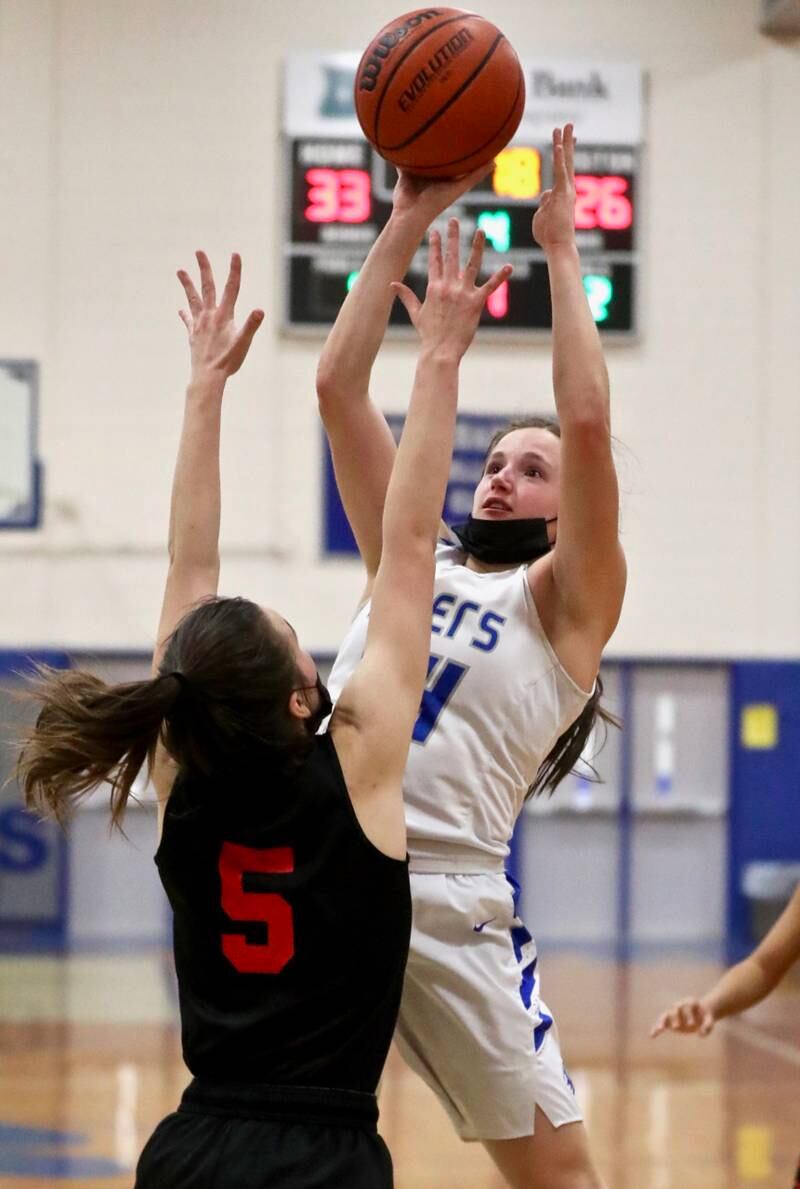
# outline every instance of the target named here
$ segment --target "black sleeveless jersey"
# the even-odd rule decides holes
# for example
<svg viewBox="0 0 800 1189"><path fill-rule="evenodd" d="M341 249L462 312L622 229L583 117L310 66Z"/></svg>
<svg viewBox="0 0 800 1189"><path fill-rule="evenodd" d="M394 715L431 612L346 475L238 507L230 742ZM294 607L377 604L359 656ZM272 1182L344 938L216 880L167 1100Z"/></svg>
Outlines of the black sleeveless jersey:
<svg viewBox="0 0 800 1189"><path fill-rule="evenodd" d="M174 950L179 990L184 1061L194 1076L205 1079L328 1087L374 1092L387 1054L397 1016L410 937L411 907L407 863L384 855L364 835L353 811L331 735L318 736L307 760L289 776L271 776L267 764L213 782L178 776L166 809L162 837L155 859L174 914Z"/></svg>

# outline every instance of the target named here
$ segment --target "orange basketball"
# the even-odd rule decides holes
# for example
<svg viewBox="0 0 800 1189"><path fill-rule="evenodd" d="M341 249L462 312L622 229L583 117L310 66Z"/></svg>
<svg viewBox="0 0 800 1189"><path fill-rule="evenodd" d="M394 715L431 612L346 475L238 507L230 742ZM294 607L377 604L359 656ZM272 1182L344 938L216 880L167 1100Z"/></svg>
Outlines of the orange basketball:
<svg viewBox="0 0 800 1189"><path fill-rule="evenodd" d="M394 164L414 173L436 177L457 177L491 160L511 139L521 120L525 102L525 80L516 52L498 28L477 14L450 8L419 9L397 18L379 31L362 56L355 77L355 107L363 133L379 153Z"/></svg>

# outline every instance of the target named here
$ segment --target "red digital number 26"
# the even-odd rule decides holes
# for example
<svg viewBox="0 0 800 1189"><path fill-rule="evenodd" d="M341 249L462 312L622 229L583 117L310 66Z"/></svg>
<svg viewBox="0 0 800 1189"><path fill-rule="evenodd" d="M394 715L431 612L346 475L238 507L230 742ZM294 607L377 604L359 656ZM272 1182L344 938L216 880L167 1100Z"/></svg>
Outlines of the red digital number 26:
<svg viewBox="0 0 800 1189"><path fill-rule="evenodd" d="M261 849L250 848L223 841L219 862L222 909L233 922L258 921L267 926L267 941L262 944L249 943L241 934L223 933L221 938L223 954L239 973L276 974L284 968L294 954L294 926L291 906L283 896L275 893L246 892L243 887L244 873L286 874L294 871L294 852L288 847Z"/></svg>

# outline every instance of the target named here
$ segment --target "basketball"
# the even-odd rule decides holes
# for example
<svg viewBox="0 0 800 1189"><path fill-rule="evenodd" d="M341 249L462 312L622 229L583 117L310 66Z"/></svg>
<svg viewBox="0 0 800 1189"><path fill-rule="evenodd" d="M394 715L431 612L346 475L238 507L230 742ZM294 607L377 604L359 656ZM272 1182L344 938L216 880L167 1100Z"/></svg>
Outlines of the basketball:
<svg viewBox="0 0 800 1189"><path fill-rule="evenodd" d="M496 26L479 15L455 8L419 9L396 18L381 29L367 47L358 66L354 84L356 113L365 136L381 155L395 165L415 174L444 178L460 176L490 161L511 139L521 120L525 102L524 75L514 48Z"/></svg>

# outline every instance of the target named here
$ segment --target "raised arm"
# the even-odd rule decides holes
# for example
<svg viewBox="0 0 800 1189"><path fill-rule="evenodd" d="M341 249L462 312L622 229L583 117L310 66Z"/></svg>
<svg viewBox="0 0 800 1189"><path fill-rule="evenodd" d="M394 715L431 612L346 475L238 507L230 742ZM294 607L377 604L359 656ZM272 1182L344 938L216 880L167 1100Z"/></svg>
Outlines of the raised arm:
<svg viewBox="0 0 800 1189"><path fill-rule="evenodd" d="M189 309L179 311L189 335L191 370L185 398L183 423L172 488L168 544L169 565L153 663L156 671L164 644L181 617L198 599L216 594L219 570L220 484L219 453L222 400L227 379L241 368L255 333L264 317L262 310L253 311L240 331L234 324L234 311L241 278L241 258L234 253L222 298L218 306L212 268L204 251L196 252L201 278L201 297L187 272L180 270L177 274L186 294Z"/></svg>
<svg viewBox="0 0 800 1189"><path fill-rule="evenodd" d="M457 220L450 220L444 262L438 233L431 232L428 287L424 305L403 284L394 286L422 340L406 424L390 480L383 517L383 550L375 582L364 657L341 693L331 724L350 792L364 823L364 813L375 815L371 837L380 837L383 823L387 852L398 848L397 838L405 838L402 814L401 781L426 674L429 650L435 545L453 446L460 361L472 341L485 300L511 272L507 265L481 287L475 286L483 250L483 234L477 233L463 275L459 270L459 230Z"/></svg>
<svg viewBox="0 0 800 1189"><path fill-rule="evenodd" d="M781 916L756 949L746 959L727 970L713 988L700 998L689 997L679 1000L658 1017L651 1030L651 1036L655 1037L666 1031L695 1032L702 1036L708 1036L717 1020L740 1012L762 1001L777 985L793 963L800 959L800 884Z"/></svg>
<svg viewBox="0 0 800 1189"><path fill-rule="evenodd" d="M320 411L329 440L339 492L370 579L375 577L380 559L383 509L395 453L395 441L382 413L369 397L370 372L386 331L394 296L390 283L401 281L431 222L485 174L484 168L454 182L431 182L401 174L395 189L392 214L366 259L326 341L317 369L317 391Z"/></svg>
<svg viewBox="0 0 800 1189"><path fill-rule="evenodd" d="M220 484L219 451L222 400L227 379L242 367L253 337L264 316L261 310L252 311L241 331L234 325L234 310L241 279L241 260L237 254L232 255L229 273L221 301L217 304L214 276L205 252L196 252L201 281L200 295L187 272L180 270L177 274L186 294L188 309L179 312L188 332L191 361L190 377L186 392L182 429L172 488L168 544L169 564L153 659L153 673L157 672L166 641L183 615L199 600L217 593L219 569ZM173 776L167 759L159 748L153 770L153 780L160 799L167 797Z"/></svg>
<svg viewBox="0 0 800 1189"><path fill-rule="evenodd" d="M617 624L625 585L625 563L618 537L618 487L611 447L609 382L599 335L585 294L575 236L574 136L571 124L562 132L556 129L553 136L554 187L545 193L533 221L533 235L547 255L553 318L553 378L556 407L561 429L561 482L556 542L547 566L531 567L532 584L539 574L552 581L556 626L564 635L576 629L579 635L596 643L598 654Z"/></svg>

